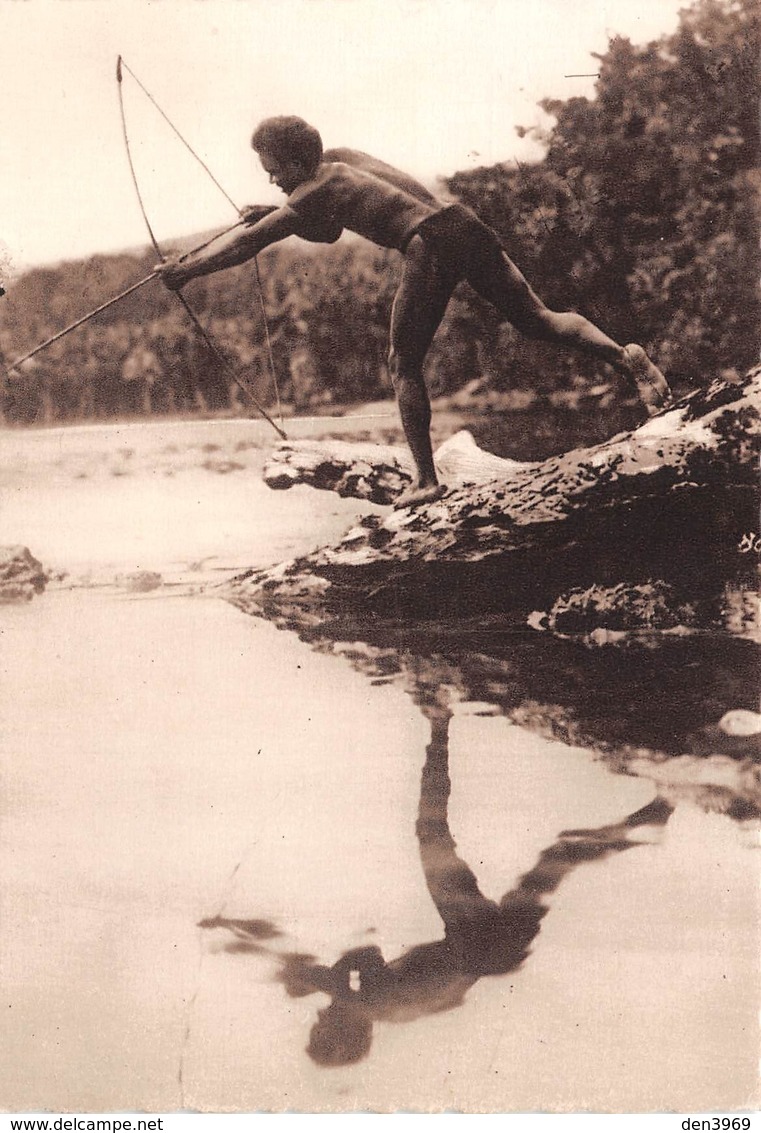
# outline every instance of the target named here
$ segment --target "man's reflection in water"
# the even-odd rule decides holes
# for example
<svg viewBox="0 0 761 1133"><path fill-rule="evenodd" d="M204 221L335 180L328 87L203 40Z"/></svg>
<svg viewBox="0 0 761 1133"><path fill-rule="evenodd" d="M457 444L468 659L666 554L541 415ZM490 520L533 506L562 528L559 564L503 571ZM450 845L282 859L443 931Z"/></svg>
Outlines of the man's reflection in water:
<svg viewBox="0 0 761 1133"><path fill-rule="evenodd" d="M564 831L553 845L541 853L534 867L496 904L481 893L473 873L457 854L446 816L451 786L448 768L448 731L450 715L445 709L426 709L432 731L422 775L417 831L426 884L445 926L444 939L415 946L388 962L376 945L349 950L331 967L317 963L312 956L282 954L279 976L291 996L304 996L320 991L332 997L312 1028L307 1053L321 1066L340 1066L358 1061L370 1052L374 1021L402 1022L459 1006L470 988L483 976L503 975L516 969L523 962L549 908L542 899L555 891L564 877L579 865L641 844L627 837L633 829L644 826L663 827L674 808L659 798L618 823L597 830Z"/></svg>

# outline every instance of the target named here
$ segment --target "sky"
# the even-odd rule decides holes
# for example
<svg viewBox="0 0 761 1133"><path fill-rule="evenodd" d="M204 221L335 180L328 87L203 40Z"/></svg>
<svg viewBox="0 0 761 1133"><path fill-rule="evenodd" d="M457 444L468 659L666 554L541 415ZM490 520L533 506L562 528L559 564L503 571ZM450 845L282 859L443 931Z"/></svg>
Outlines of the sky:
<svg viewBox="0 0 761 1133"><path fill-rule="evenodd" d="M604 52L610 36L621 33L639 44L675 30L684 0L0 0L0 72L5 102L0 128L0 283L30 266L144 245L148 240L129 173L118 107L116 60L120 53L238 205L283 200L261 172L249 141L255 123L271 114L298 113L320 129L326 146L345 145L363 149L432 184L436 177L483 165L541 156L534 141L517 136L515 127L542 123L541 97L593 96L596 65L591 52ZM146 210L160 242L234 222L236 213L126 73L124 93L129 135Z"/></svg>

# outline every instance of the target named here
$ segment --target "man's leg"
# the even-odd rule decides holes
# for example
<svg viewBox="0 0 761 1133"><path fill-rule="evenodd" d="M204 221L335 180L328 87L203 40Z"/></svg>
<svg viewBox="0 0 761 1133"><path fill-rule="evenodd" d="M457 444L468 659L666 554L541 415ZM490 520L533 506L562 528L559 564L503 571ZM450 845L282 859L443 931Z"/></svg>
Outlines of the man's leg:
<svg viewBox="0 0 761 1133"><path fill-rule="evenodd" d="M668 400L670 393L666 380L641 347L634 344L621 347L581 314L573 312L555 312L547 308L509 257L495 244L494 249L472 264L467 277L469 283L519 330L528 337L556 343L580 350L611 364L634 383L649 413L655 413Z"/></svg>
<svg viewBox="0 0 761 1133"><path fill-rule="evenodd" d="M423 376L423 362L444 313L455 283L443 270L420 236L414 236L407 248L401 281L393 305L391 318L389 368L397 398L403 427L417 470L417 484L397 501L397 507L431 501L443 494L444 488L439 485L434 466L430 436L430 404Z"/></svg>

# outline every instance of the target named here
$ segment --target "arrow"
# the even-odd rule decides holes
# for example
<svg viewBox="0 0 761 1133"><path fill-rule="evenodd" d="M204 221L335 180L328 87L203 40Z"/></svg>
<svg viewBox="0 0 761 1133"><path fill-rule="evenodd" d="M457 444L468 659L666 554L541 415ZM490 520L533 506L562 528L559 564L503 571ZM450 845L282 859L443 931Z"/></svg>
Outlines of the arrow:
<svg viewBox="0 0 761 1133"><path fill-rule="evenodd" d="M152 281L159 278L159 274L155 268L153 271L67 326L35 347L26 354L16 360L6 368L8 372L15 370L23 363L88 321L95 316ZM246 222L240 219L237 223L223 230L201 244L195 247L180 257L180 262L197 252L207 247L215 240Z"/></svg>

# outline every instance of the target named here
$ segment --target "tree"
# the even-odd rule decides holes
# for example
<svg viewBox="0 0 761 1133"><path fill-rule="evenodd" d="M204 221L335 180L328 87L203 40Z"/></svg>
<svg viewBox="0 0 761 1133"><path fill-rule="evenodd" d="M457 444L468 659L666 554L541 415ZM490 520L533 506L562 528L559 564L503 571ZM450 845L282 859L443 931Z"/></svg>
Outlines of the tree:
<svg viewBox="0 0 761 1133"><path fill-rule="evenodd" d="M759 140L756 116L761 14L752 0L699 0L681 16L677 32L641 47L617 36L600 59L595 97L543 102L555 123L539 136L546 146L545 158L531 165L502 165L454 174L447 186L498 232L506 249L551 308L580 310L620 342L637 340L653 352L675 385L702 383L727 369L744 371L755 362L761 312L757 284L761 270L758 241ZM280 395L306 406L387 396L388 319L398 274L398 257L357 239L325 247L287 243L267 250L259 259L263 296ZM172 296L157 283L150 283L56 346L23 381L12 373L3 399L7 421L66 420L85 411L108 414L125 411L168 412L195 407L236 408L238 394L196 337ZM588 359L522 338L464 286L458 289L428 358L428 380L433 394L451 393L476 378L497 389L530 388L542 394L581 389L612 373ZM155 256L147 251L34 270L13 283L0 309L0 348L10 360L149 271ZM189 284L187 296L206 324L215 328L232 363L248 367L261 401L274 401L265 327L259 304L254 264L246 264ZM146 330L146 348L158 359L149 397L137 398L121 370L140 326ZM635 423L614 414L635 414L634 401L620 398L596 427L619 429ZM568 423L560 428L555 449L567 443Z"/></svg>
<svg viewBox="0 0 761 1133"><path fill-rule="evenodd" d="M549 303L557 306L559 288L565 291L565 304L580 308L620 341L638 340L654 350L671 375L698 381L727 368L745 369L756 360L759 315L758 178L757 72L761 41L759 9L751 0L701 0L682 14L676 33L640 47L618 36L601 57L595 99L545 100L541 106L556 119L551 129L538 134L548 147L544 160L528 168L480 170L452 178L449 186L501 233L508 248Z"/></svg>

